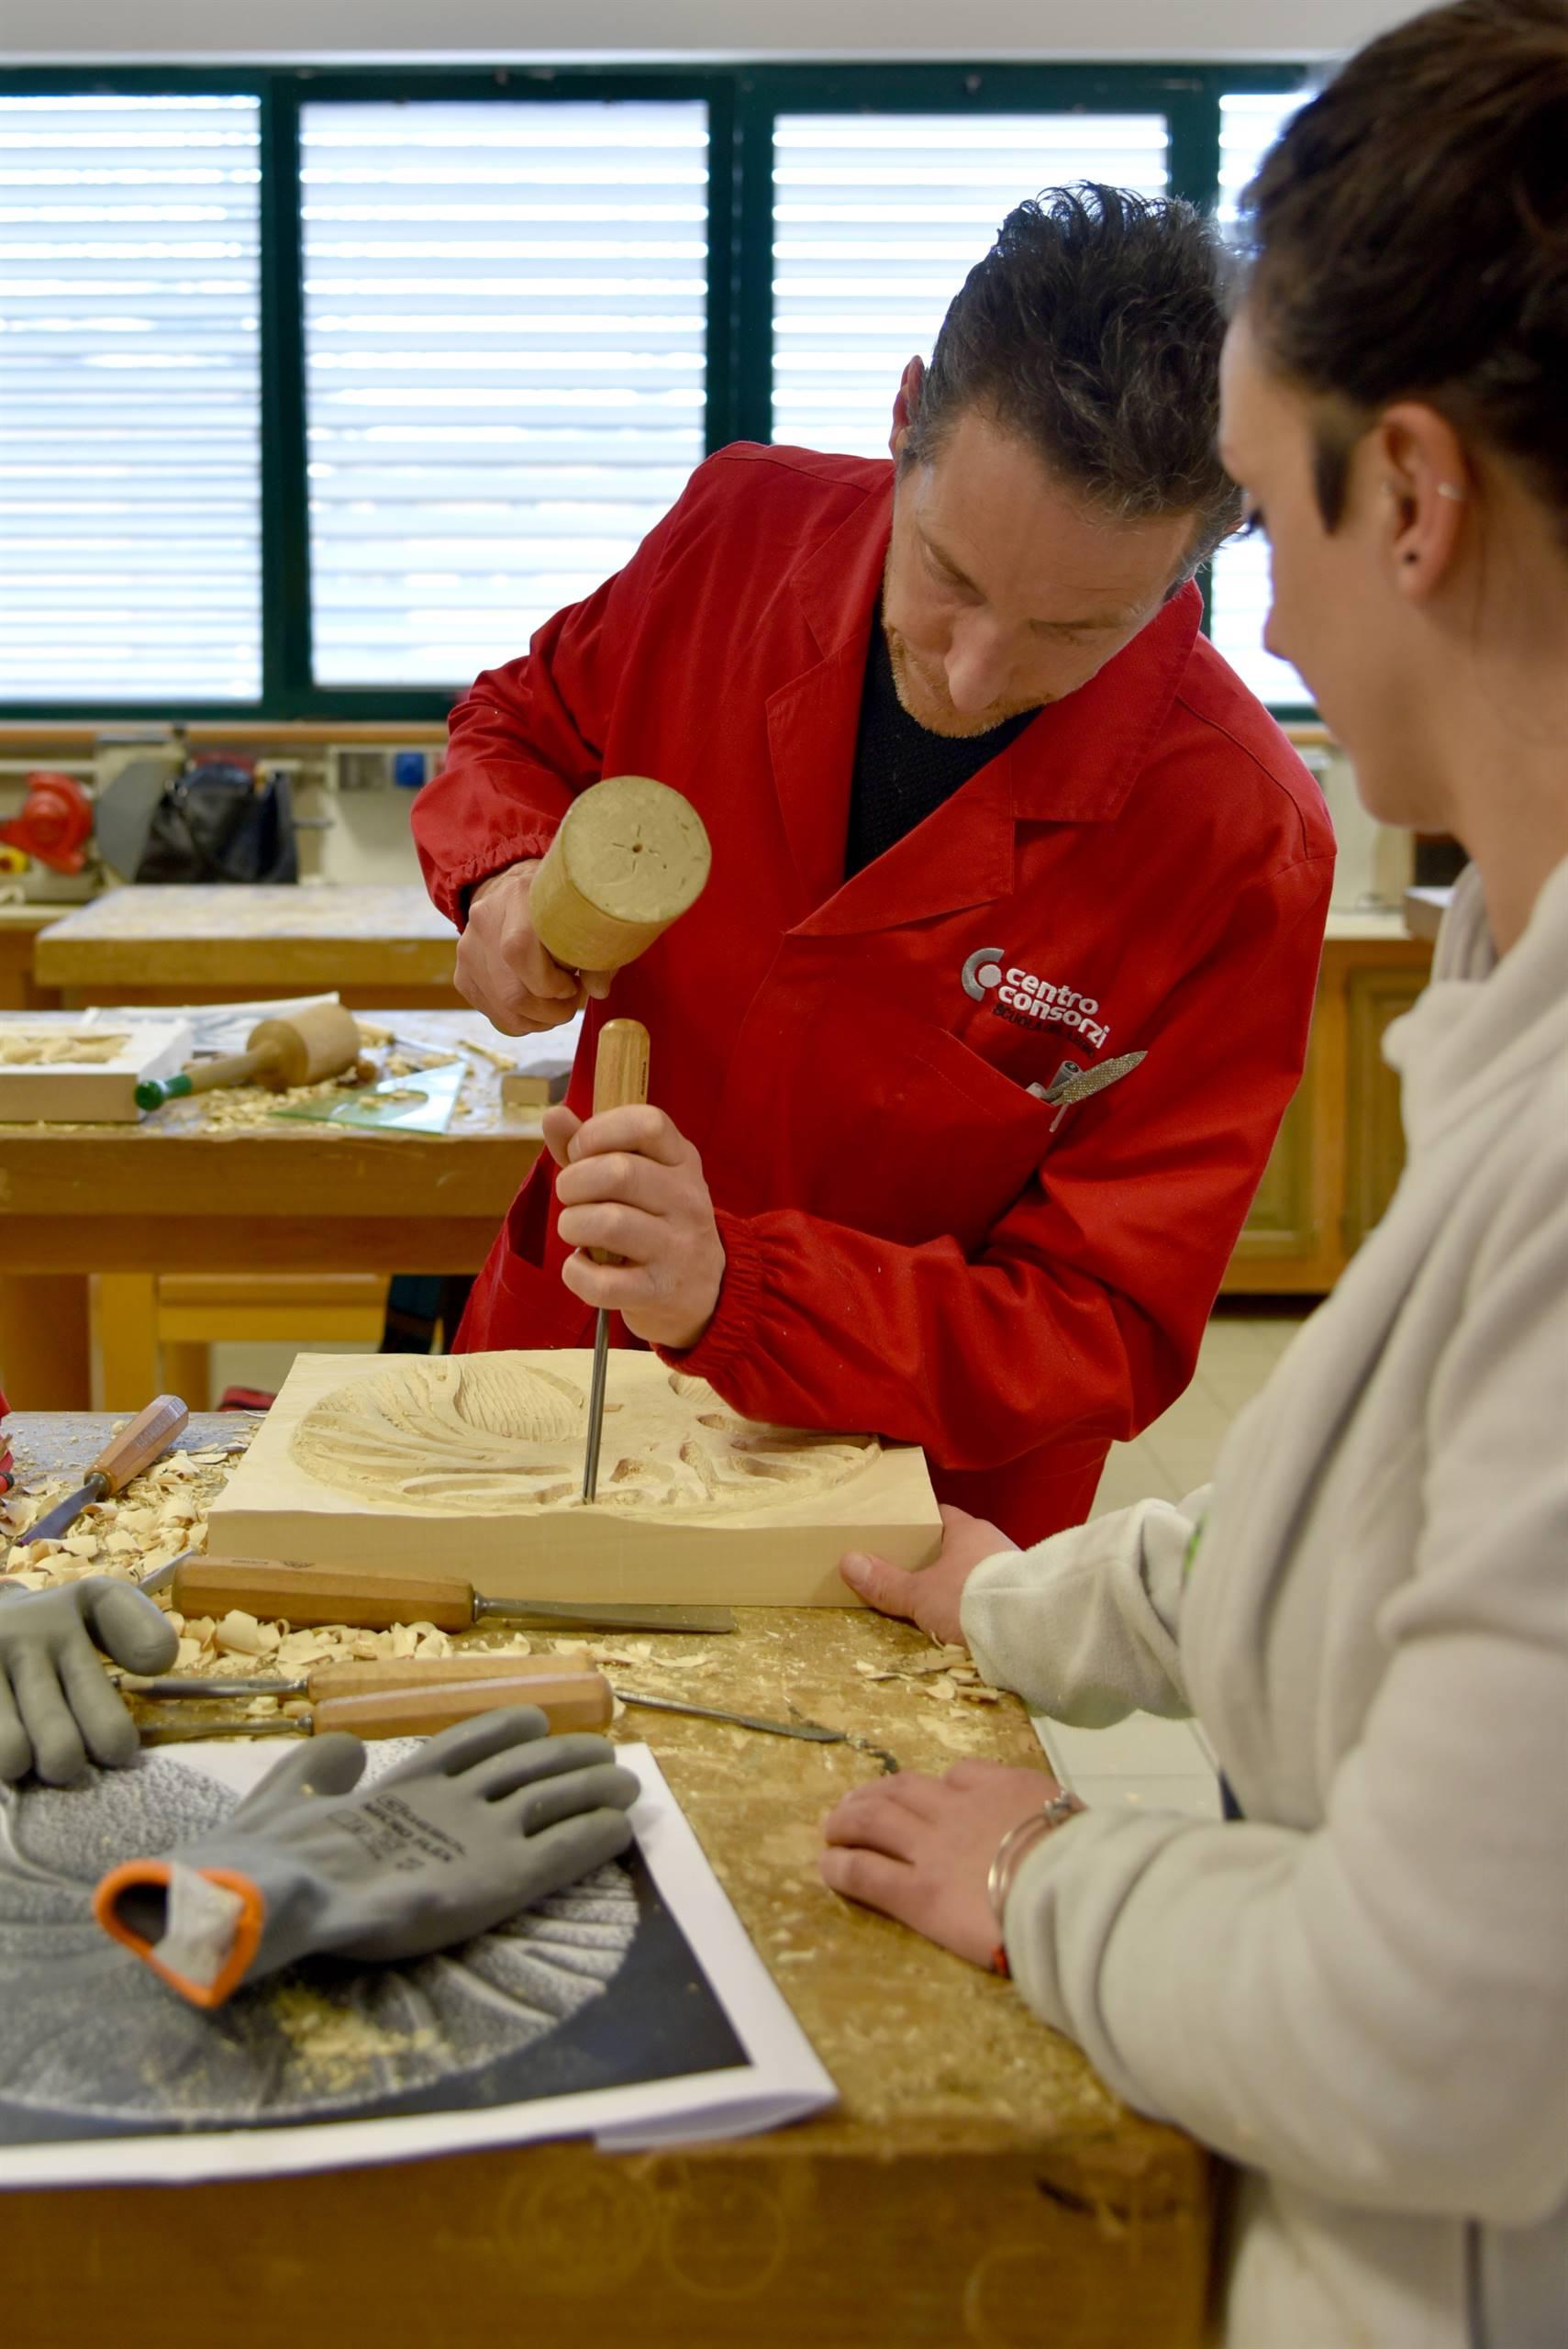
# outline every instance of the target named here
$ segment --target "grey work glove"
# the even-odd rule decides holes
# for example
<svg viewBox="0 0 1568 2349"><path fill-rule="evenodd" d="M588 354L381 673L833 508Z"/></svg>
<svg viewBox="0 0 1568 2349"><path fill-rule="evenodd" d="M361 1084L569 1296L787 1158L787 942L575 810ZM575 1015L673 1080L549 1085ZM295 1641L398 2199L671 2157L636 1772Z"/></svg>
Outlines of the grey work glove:
<svg viewBox="0 0 1568 2349"><path fill-rule="evenodd" d="M238 1987L314 1953L374 1962L419 1957L481 1933L624 1852L632 1839L626 1812L639 1793L637 1777L614 1763L612 1745L595 1734L550 1735L546 1716L535 1707L512 1707L483 1714L443 1731L364 1788L356 1789L367 1759L361 1741L340 1731L311 1739L278 1765L217 1833L158 1859L130 1860L102 1879L94 1900L97 1920L196 2006L217 2007Z"/></svg>
<svg viewBox="0 0 1568 2349"><path fill-rule="evenodd" d="M44 1592L0 1586L0 1783L19 1779L32 1770L48 1784L67 1785L81 1774L89 1758L107 1767L123 1767L140 1750L135 1723L104 1669L97 1649L139 1675L165 1672L175 1661L179 1642L172 1624L150 1597L128 1583L94 1575Z"/></svg>

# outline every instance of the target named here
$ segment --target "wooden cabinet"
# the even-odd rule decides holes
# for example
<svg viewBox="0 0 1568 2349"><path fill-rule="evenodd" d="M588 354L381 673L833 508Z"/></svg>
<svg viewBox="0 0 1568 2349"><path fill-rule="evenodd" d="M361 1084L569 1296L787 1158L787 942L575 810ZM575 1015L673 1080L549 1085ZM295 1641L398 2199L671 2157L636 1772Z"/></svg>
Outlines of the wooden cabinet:
<svg viewBox="0 0 1568 2349"><path fill-rule="evenodd" d="M1330 918L1307 1060L1302 1084L1289 1108L1222 1287L1224 1294L1325 1294L1392 1198L1404 1163L1398 1081L1380 1058L1383 1031L1413 1003L1426 985L1432 950L1429 941L1406 937L1394 917L1353 916Z"/></svg>

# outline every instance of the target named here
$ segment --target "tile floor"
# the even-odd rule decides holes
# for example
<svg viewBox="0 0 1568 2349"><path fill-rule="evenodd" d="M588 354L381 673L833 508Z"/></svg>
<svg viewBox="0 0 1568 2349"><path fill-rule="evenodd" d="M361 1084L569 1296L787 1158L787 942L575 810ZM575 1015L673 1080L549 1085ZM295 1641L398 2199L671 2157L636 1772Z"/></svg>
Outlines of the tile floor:
<svg viewBox="0 0 1568 2349"><path fill-rule="evenodd" d="M1208 1479L1220 1442L1240 1408L1264 1382L1298 1328L1302 1314L1293 1308L1249 1307L1221 1308L1208 1325L1195 1379L1176 1403L1133 1442L1113 1447L1092 1514L1099 1516L1149 1497L1178 1499ZM1160 1807L1218 1818L1219 1808L1213 1756L1198 1726L1140 1712L1106 1729L1087 1731L1037 1720L1036 1730L1057 1775L1090 1803Z"/></svg>

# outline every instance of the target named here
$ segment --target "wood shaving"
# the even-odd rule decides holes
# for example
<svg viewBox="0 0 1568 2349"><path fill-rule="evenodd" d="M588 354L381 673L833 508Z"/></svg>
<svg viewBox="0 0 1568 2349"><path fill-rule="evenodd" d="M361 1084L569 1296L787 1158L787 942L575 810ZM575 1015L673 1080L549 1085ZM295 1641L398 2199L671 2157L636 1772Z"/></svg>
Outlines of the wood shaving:
<svg viewBox="0 0 1568 2349"><path fill-rule="evenodd" d="M62 1033L57 1030L16 1031L0 1028L0 1066L96 1065L115 1060L130 1041L128 1033L106 1034L98 1030Z"/></svg>

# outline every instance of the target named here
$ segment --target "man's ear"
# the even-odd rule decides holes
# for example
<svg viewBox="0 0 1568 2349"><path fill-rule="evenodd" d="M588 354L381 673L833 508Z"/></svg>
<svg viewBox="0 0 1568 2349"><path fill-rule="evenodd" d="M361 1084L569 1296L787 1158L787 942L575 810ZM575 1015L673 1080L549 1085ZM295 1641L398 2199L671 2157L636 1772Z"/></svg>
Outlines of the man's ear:
<svg viewBox="0 0 1568 2349"><path fill-rule="evenodd" d="M917 417L925 380L925 364L917 355L909 359L903 372L893 406L893 421L889 442L890 451L895 462L899 459L910 431Z"/></svg>

